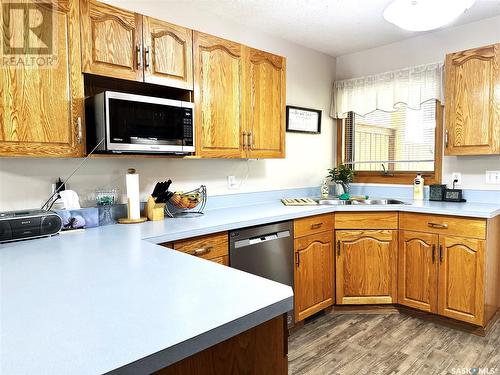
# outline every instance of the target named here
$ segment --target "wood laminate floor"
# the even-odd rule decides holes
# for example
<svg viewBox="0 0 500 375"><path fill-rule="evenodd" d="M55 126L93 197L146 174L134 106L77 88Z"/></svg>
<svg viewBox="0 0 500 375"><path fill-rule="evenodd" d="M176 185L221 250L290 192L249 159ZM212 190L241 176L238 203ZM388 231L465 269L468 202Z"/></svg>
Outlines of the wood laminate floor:
<svg viewBox="0 0 500 375"><path fill-rule="evenodd" d="M345 314L337 315L330 313L308 322L289 337L289 373L294 375L303 374L371 374L387 375L392 374L463 374L461 369L478 368L496 368L496 372L488 373L500 375L500 318L486 337L481 337L401 314Z"/></svg>

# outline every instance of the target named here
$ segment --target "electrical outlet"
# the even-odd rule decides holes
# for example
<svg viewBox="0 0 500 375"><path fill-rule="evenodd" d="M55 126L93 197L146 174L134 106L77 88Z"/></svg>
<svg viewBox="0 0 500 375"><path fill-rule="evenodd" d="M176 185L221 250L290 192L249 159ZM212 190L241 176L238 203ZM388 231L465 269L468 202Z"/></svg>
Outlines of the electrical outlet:
<svg viewBox="0 0 500 375"><path fill-rule="evenodd" d="M486 184L500 184L500 171L486 171L485 176L486 174Z"/></svg>
<svg viewBox="0 0 500 375"><path fill-rule="evenodd" d="M237 189L238 187L236 179L236 177L232 175L228 175L230 176L227 176L227 188L230 189Z"/></svg>
<svg viewBox="0 0 500 375"><path fill-rule="evenodd" d="M454 185L456 187L458 187L462 185L462 177L461 173L457 172L452 172L451 184L453 187L453 182L456 181Z"/></svg>

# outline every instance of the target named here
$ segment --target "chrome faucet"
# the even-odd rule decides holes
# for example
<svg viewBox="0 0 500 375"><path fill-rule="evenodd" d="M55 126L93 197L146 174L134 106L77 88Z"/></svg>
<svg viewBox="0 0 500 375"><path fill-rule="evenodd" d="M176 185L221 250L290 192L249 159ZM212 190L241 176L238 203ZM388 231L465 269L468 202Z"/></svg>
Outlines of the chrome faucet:
<svg viewBox="0 0 500 375"><path fill-rule="evenodd" d="M388 177L394 176L394 174L390 173L389 172L385 167L386 166L382 163L381 165L383 169L382 175Z"/></svg>

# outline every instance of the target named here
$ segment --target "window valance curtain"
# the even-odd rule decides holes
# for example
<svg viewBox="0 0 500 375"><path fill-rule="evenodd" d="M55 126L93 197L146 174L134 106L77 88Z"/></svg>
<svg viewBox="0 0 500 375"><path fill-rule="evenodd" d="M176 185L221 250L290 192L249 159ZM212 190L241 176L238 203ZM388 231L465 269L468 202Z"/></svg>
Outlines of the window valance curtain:
<svg viewBox="0 0 500 375"><path fill-rule="evenodd" d="M378 109L389 112L395 111L395 107L402 103L413 109L420 109L420 104L429 100L436 99L443 102L443 63L432 63L360 78L342 80L334 82L330 116L334 118L345 118L350 111L362 116Z"/></svg>

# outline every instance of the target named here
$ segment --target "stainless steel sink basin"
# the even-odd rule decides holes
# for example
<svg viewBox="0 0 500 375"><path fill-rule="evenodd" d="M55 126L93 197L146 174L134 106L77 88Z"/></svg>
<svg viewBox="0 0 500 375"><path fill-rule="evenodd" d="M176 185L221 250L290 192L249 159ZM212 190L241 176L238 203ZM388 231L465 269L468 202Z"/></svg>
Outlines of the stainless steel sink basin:
<svg viewBox="0 0 500 375"><path fill-rule="evenodd" d="M408 204L402 201L394 199L368 199L352 200L346 201L348 200L332 199L315 199L319 205L387 205L404 204Z"/></svg>
<svg viewBox="0 0 500 375"><path fill-rule="evenodd" d="M318 199L317 201L319 205L347 205L351 204L351 201L342 200L336 199Z"/></svg>
<svg viewBox="0 0 500 375"><path fill-rule="evenodd" d="M403 204L407 204L404 202L399 200L393 199L366 199L364 200L353 200L352 199L351 204L356 205L386 205Z"/></svg>

